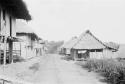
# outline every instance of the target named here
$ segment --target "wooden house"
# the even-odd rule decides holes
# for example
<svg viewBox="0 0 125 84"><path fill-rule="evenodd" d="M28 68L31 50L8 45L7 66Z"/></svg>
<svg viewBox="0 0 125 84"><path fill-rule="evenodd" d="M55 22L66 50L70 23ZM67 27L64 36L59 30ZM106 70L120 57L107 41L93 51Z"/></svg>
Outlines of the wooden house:
<svg viewBox="0 0 125 84"><path fill-rule="evenodd" d="M73 47L72 46L71 52L71 56L76 60L78 60L82 58L85 59L91 58L94 59L98 59L107 58L105 59L110 58L115 58L116 56L116 51L118 50L118 46L114 46L114 44L112 43L104 43L102 42L98 39L88 30L80 36L77 40L77 41Z"/></svg>
<svg viewBox="0 0 125 84"><path fill-rule="evenodd" d="M27 20L27 21L31 20L31 17L28 10L27 9L26 5L25 4L22 0L0 0L0 35L1 45L0 47L2 47L3 45L4 49L4 63L6 63L6 54L7 54L6 50L8 50L9 55L8 56L9 62L10 64L13 60L12 61L13 57L13 44L14 40L16 37L16 31L15 33L16 27L16 19L20 19ZM8 45L8 49L6 49L7 43ZM1 53L3 50L0 51ZM1 57L3 57L2 55Z"/></svg>
<svg viewBox="0 0 125 84"><path fill-rule="evenodd" d="M24 40L20 42L16 42L15 44L17 47L15 48L19 50L20 48L21 50L21 56L26 59L31 58L35 56L41 55L43 46L42 45L41 43L40 45L39 38L34 32L26 23L27 22L23 22L19 20L17 21L17 25L20 25L17 27L16 36L16 37L21 39Z"/></svg>

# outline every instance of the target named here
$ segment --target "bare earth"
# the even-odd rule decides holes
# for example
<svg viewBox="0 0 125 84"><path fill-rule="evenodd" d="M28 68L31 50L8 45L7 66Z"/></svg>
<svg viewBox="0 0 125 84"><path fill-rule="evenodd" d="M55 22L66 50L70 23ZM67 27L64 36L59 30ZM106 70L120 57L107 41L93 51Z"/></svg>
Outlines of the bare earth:
<svg viewBox="0 0 125 84"><path fill-rule="evenodd" d="M3 78L3 77L9 80L15 81L15 84L17 84L17 81L20 84L105 84L99 81L100 76L99 76L94 73L87 72L87 71L82 68L78 65L75 64L74 61L68 61L61 59L61 56L56 54L49 54L44 56L38 57L36 57L32 59L27 61L27 62L18 63L10 65L7 65L3 71L3 66L0 67L0 77Z"/></svg>

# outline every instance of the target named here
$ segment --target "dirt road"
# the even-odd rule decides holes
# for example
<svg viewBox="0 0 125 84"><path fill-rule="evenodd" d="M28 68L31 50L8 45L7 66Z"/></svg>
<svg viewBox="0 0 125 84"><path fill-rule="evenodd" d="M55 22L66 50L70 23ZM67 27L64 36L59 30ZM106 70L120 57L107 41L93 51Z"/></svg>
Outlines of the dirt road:
<svg viewBox="0 0 125 84"><path fill-rule="evenodd" d="M36 62L35 61L33 65L28 68L28 70L25 70L15 75L17 76L22 80L29 82L32 84L103 84L105 83L101 83L98 79L98 76L93 73L90 73L83 69L79 66L75 64L74 65L74 61L68 61L61 59L61 56L56 54L48 54L48 55L41 57L40 57L39 61Z"/></svg>

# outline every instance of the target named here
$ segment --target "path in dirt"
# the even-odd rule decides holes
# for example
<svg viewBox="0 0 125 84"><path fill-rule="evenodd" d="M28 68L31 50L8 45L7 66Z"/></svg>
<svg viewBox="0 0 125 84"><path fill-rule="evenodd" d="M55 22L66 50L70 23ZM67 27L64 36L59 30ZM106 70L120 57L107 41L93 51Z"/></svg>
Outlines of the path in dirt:
<svg viewBox="0 0 125 84"><path fill-rule="evenodd" d="M27 82L26 84L57 84L106 84L101 82L100 82L98 78L101 77L93 73L87 72L87 70L85 70L78 65L76 65L74 61L68 61L61 59L62 56L55 54L49 54L47 55L35 58L30 61L29 61L22 63L15 64L8 66L7 67L5 71L8 76L12 77L16 77L16 78ZM15 84L17 84L16 82Z"/></svg>
<svg viewBox="0 0 125 84"><path fill-rule="evenodd" d="M46 55L44 58L44 61L42 58L39 64L39 68L30 79L31 80L27 79L33 83L38 84L103 84L105 83L101 83L97 78L99 77L93 73L88 72L82 68L78 65L75 64L74 61L68 61L61 59L61 56L60 55L52 54L48 54L50 55Z"/></svg>

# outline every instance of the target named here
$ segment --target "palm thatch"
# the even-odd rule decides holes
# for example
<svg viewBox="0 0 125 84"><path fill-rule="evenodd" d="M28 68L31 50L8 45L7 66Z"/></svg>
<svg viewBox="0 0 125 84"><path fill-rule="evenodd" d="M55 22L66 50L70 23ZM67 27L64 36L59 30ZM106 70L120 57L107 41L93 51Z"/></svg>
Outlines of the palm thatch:
<svg viewBox="0 0 125 84"><path fill-rule="evenodd" d="M9 14L14 17L18 19L31 20L31 17L28 10L27 11L27 7L25 3L21 0L0 0L0 8L4 10Z"/></svg>

